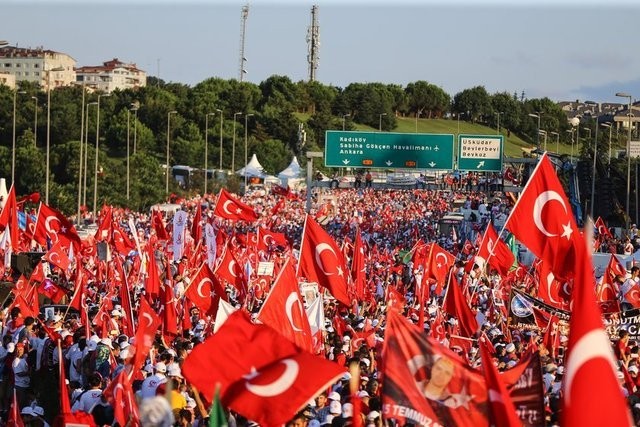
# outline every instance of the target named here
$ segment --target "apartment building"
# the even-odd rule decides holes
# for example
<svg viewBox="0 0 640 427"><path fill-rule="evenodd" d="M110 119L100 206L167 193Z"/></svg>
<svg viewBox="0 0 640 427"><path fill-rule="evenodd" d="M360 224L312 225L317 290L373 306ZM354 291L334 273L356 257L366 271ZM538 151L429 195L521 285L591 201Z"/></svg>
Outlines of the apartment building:
<svg viewBox="0 0 640 427"><path fill-rule="evenodd" d="M99 66L84 66L76 69L77 83L83 84L90 89L109 93L116 89L133 89L146 86L147 75L145 71L138 69L135 63L125 63L115 58L106 62Z"/></svg>
<svg viewBox="0 0 640 427"><path fill-rule="evenodd" d="M11 73L4 72L0 72L0 85L2 85L6 86L11 89L15 89L16 85L15 75L14 77Z"/></svg>
<svg viewBox="0 0 640 427"><path fill-rule="evenodd" d="M16 83L23 81L33 82L38 84L45 90L52 88L71 85L76 79L75 68L76 62L74 58L67 54L50 50L43 49L42 47L34 48L21 48L14 46L5 46L0 48L0 73L7 73L13 75Z"/></svg>

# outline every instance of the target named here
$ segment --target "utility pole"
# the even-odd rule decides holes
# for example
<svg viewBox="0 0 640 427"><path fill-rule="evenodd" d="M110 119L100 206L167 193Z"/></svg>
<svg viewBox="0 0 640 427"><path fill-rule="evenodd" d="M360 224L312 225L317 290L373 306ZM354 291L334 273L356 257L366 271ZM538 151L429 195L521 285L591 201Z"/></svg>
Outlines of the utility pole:
<svg viewBox="0 0 640 427"><path fill-rule="evenodd" d="M307 38L306 40L308 44L308 54L307 59L308 63L309 81L311 82L316 80L316 74L319 62L319 58L318 54L320 45L319 38L318 11L318 5L313 5L311 9L311 25L308 30Z"/></svg>
<svg viewBox="0 0 640 427"><path fill-rule="evenodd" d="M249 11L249 5L247 4L242 7L241 16L241 29L240 38L239 61L239 65L238 78L239 82L242 82L245 74L247 73L245 66L247 60L245 56L245 45L246 27L247 19Z"/></svg>

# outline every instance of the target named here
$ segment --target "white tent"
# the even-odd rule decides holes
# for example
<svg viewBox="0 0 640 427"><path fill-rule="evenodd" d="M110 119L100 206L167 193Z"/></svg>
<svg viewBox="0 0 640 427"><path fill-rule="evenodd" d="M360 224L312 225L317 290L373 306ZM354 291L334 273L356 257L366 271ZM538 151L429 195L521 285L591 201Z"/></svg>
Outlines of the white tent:
<svg viewBox="0 0 640 427"><path fill-rule="evenodd" d="M265 178L267 174L265 173L264 169L258 160L256 154L253 154L251 159L246 166L236 172L236 174L242 176L253 177Z"/></svg>
<svg viewBox="0 0 640 427"><path fill-rule="evenodd" d="M278 174L278 178L281 180L282 186L286 187L290 181L292 181L303 176L304 172L300 166L296 157L294 156L289 166Z"/></svg>

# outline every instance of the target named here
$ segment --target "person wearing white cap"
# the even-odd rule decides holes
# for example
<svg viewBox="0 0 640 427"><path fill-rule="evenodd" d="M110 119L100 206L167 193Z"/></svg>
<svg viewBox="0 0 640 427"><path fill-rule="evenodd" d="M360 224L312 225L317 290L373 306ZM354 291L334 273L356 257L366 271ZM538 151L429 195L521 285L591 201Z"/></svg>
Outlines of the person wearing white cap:
<svg viewBox="0 0 640 427"><path fill-rule="evenodd" d="M155 373L144 380L141 386L140 395L142 399L146 399L154 397L156 394L156 390L160 384L163 384L167 382L167 378L166 376L167 368L164 362L158 362L155 366Z"/></svg>

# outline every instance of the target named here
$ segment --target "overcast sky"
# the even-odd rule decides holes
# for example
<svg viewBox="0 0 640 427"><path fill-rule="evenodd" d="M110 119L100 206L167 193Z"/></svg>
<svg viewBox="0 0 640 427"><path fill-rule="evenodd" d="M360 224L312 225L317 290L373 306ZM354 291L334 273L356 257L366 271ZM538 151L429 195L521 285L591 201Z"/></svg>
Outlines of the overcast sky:
<svg viewBox="0 0 640 427"><path fill-rule="evenodd" d="M591 0L433 1L379 1L365 0L307 2L303 0L278 2L259 0L250 3L245 42L246 80L257 83L274 74L289 76L293 81L308 79L306 38L313 4L319 5L320 47L317 80L342 87L354 82L377 82L402 84L424 79L439 86L452 95L466 88L482 84L490 92L525 92L526 98L548 97L554 100L625 101L614 96L614 92L625 91L640 99L640 57L637 53L640 2L629 0L597 1ZM194 85L209 77L238 78L242 2L207 0L185 2L178 0L101 1L0 0L0 39L21 47L42 47L70 54L79 66L96 65L116 57L125 62L134 62L151 76L159 75L163 80Z"/></svg>

